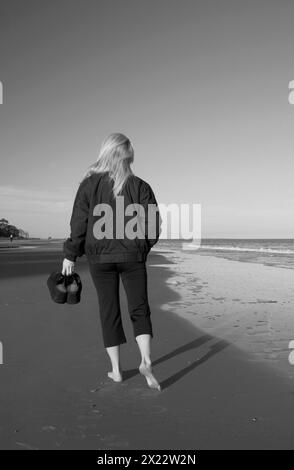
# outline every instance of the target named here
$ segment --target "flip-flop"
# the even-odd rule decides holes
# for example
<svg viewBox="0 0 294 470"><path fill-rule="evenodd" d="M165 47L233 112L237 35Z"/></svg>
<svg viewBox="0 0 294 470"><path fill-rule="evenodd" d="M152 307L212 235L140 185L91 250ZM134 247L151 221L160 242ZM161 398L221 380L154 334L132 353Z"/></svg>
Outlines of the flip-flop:
<svg viewBox="0 0 294 470"><path fill-rule="evenodd" d="M69 275L66 280L67 296L67 303L70 304L76 304L80 302L81 297L82 285L81 280L78 274L76 273L72 273L74 274Z"/></svg>
<svg viewBox="0 0 294 470"><path fill-rule="evenodd" d="M59 272L52 272L47 280L47 284L51 298L54 302L63 304L66 302L67 296L67 290L65 284L65 277Z"/></svg>

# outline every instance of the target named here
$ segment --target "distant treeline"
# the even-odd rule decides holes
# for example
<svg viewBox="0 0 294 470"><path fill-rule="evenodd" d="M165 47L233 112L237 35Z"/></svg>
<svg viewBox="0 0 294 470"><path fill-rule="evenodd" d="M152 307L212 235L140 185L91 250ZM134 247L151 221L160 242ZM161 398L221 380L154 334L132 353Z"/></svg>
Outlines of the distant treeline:
<svg viewBox="0 0 294 470"><path fill-rule="evenodd" d="M0 237L10 237L10 235L13 235L13 237L24 238L29 238L29 233L25 231L10 224L8 220L4 218L0 219Z"/></svg>

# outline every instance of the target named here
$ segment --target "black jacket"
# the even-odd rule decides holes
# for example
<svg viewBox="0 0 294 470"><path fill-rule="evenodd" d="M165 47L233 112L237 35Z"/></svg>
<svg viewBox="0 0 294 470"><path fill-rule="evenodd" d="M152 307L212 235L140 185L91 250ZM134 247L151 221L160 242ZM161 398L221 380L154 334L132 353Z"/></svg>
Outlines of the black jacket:
<svg viewBox="0 0 294 470"><path fill-rule="evenodd" d="M154 194L149 184L138 177L134 175L129 176L121 193L123 197L124 208L130 204L138 203L144 207L145 213L145 238L139 237L132 239L125 236L120 238L116 237L116 206L117 202L113 196L112 192L113 184L109 177L108 172L103 173L93 174L82 182L79 187L74 202L70 223L71 230L70 237L66 239L63 245L64 256L69 260L74 261L85 254L91 263L138 261L145 261L151 248L158 240L161 229L161 219L156 199ZM113 209L113 238L107 237L98 239L95 235L95 223L105 215L103 212L98 215L94 215L94 208L99 204L108 204ZM148 220L147 204L155 204L156 208L156 217ZM154 238L148 238L148 226L153 223L153 230ZM136 213L129 216L124 214L124 224L135 217Z"/></svg>

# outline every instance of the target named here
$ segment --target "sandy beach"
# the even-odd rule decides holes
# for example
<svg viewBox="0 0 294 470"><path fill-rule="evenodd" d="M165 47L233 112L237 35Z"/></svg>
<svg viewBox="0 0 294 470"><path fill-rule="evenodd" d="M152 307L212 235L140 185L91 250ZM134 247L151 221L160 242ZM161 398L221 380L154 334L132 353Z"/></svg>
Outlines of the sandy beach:
<svg viewBox="0 0 294 470"><path fill-rule="evenodd" d="M293 318L293 270L240 262L192 253L152 251L148 258L149 296L154 328L153 355L154 372L161 384L162 392L148 389L144 378L138 373L139 355L132 333L123 290L121 295L123 320L128 342L121 348L124 371L124 382L116 384L106 377L109 365L102 343L97 298L84 258L76 265L83 282L82 302L77 305L56 305L51 300L45 284L49 273L61 267L62 255L57 244L48 249L36 248L3 249L0 253L0 340L3 344L4 364L0 366L0 449L291 449L294 424L292 416L294 409L293 368L288 361L290 340L294 339Z"/></svg>

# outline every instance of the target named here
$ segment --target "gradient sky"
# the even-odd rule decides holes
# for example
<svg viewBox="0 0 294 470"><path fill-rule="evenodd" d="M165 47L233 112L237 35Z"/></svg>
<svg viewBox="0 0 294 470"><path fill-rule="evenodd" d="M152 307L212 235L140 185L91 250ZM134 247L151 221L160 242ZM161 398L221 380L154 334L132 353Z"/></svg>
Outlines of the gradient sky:
<svg viewBox="0 0 294 470"><path fill-rule="evenodd" d="M68 237L73 199L82 175L90 164L96 160L102 139L111 132L123 132L129 136L135 148L134 172L152 185L159 203L200 203L202 207L202 237L281 237L294 238L294 159L294 106L288 103L288 82L294 79L293 53L294 35L294 2L290 0L240 0L10 0L0 2L0 76L4 89L4 103L0 105L0 216L29 232L31 236Z"/></svg>

